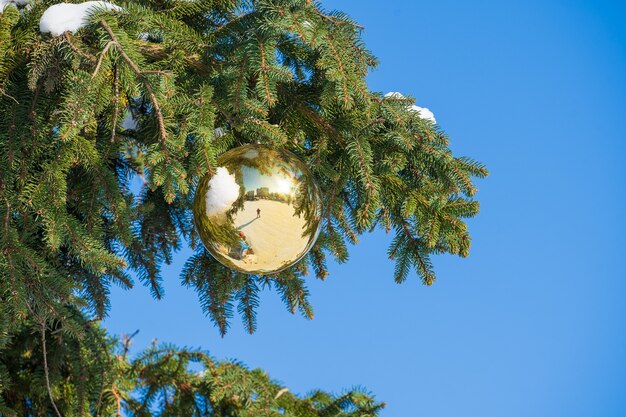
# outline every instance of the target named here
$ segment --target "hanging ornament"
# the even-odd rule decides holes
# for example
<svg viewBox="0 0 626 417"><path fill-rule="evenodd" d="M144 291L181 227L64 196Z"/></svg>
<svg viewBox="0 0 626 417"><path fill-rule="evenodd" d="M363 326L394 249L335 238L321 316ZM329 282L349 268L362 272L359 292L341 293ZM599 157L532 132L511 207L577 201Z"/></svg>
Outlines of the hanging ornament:
<svg viewBox="0 0 626 417"><path fill-rule="evenodd" d="M193 209L196 228L207 250L220 262L231 269L250 274L273 274L293 265L309 252L318 237L321 221L321 201L319 189L305 164L290 152L275 149L262 145L245 145L226 152L217 161L218 167L213 175L207 175L200 179L196 191Z"/></svg>

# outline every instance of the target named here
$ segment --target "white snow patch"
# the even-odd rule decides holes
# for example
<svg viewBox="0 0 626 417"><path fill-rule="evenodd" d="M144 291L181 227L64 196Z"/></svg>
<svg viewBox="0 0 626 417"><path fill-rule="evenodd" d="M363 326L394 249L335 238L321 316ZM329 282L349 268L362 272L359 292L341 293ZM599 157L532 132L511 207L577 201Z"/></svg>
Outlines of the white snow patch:
<svg viewBox="0 0 626 417"><path fill-rule="evenodd" d="M215 175L209 181L209 188L205 197L206 209L206 213L209 217L222 214L229 210L234 202L238 199L239 195L240 187L235 180L235 176L229 173L226 167L218 167Z"/></svg>
<svg viewBox="0 0 626 417"><path fill-rule="evenodd" d="M214 129L214 136L215 138L219 138L225 135L226 133L225 129L221 128L223 127L219 127Z"/></svg>
<svg viewBox="0 0 626 417"><path fill-rule="evenodd" d="M12 5L16 7L19 6L24 6L29 4L30 0L0 0L0 12L1 14L8 5Z"/></svg>
<svg viewBox="0 0 626 417"><path fill-rule="evenodd" d="M416 105L412 105L408 110L418 112L421 118L424 119L431 121L432 123L436 123L436 120L433 113L427 108L423 108Z"/></svg>
<svg viewBox="0 0 626 417"><path fill-rule="evenodd" d="M83 27L87 25L88 21L90 15L100 10L115 11L122 11L122 7L103 1L90 1L78 4L59 3L48 8L43 14L40 20L40 33L49 33L53 36L58 36L68 31L74 33Z"/></svg>
<svg viewBox="0 0 626 417"><path fill-rule="evenodd" d="M407 107L410 111L417 112L422 119L428 120L434 123L436 123L435 117L432 111L427 108L418 106L414 104ZM383 97L387 98L398 99L402 99L406 98L402 93L398 92L389 92Z"/></svg>
<svg viewBox="0 0 626 417"><path fill-rule="evenodd" d="M5 0L0 0L0 13L2 13L7 6L11 4L15 4L11 1Z"/></svg>

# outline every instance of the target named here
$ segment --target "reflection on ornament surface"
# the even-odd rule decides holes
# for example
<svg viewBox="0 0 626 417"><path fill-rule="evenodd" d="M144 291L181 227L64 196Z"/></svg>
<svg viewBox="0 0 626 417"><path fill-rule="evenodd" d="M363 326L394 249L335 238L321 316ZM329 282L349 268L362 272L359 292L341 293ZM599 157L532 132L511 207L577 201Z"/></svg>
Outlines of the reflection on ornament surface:
<svg viewBox="0 0 626 417"><path fill-rule="evenodd" d="M193 209L196 228L206 248L219 262L232 269L251 274L273 274L295 264L312 248L318 236L321 222L321 201L319 189L304 163L291 153L261 145L245 145L226 152L217 161L218 168L213 176L207 175L200 179L196 191Z"/></svg>

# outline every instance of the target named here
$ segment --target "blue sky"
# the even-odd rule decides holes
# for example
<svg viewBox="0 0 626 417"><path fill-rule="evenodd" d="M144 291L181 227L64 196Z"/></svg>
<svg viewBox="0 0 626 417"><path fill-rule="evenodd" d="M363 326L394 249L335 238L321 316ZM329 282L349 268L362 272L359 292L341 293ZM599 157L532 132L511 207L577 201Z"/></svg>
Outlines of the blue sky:
<svg viewBox="0 0 626 417"><path fill-rule="evenodd" d="M152 302L148 290L140 286L130 291L113 290L108 330L117 334L141 329L135 340L137 349L147 346L152 339L207 349L217 358L238 358L252 367L261 367L296 392L304 393L316 387L336 391L356 385L365 386L389 405L382 416L481 417L626 416L626 262L622 259L626 244L625 199L624 195L626 136L626 5L609 1L387 1L327 0L324 7L344 10L366 27L365 41L382 63L368 79L371 88L382 92L399 91L417 98L417 104L431 109L452 140L452 148L457 155L469 155L487 164L493 175L478 183L482 213L470 222L474 245L468 260L446 256L435 259L438 280L433 287L422 286L415 275L402 286L392 282L393 263L384 255L391 236L380 232L364 236L346 265L331 265L327 283L309 279L316 316L312 321L288 314L275 293L264 294L259 314L259 332L247 335L237 319L224 339L202 313L194 293L179 286L179 273L189 252L183 249L174 264L165 270L166 299Z"/></svg>

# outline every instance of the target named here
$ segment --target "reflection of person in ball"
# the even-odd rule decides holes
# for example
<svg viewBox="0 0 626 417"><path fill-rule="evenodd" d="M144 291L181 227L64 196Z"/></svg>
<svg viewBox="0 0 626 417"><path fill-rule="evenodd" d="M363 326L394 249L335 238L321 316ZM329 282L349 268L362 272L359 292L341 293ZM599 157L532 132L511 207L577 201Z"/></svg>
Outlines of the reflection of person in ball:
<svg viewBox="0 0 626 417"><path fill-rule="evenodd" d="M242 259L246 256L248 252L249 246L246 240L245 236L242 236L240 240L240 244L241 248L240 257Z"/></svg>
<svg viewBox="0 0 626 417"><path fill-rule="evenodd" d="M260 218L261 209L259 208L258 207L256 211L257 213L257 218Z"/></svg>
<svg viewBox="0 0 626 417"><path fill-rule="evenodd" d="M249 247L245 234L241 231L239 231L238 236L239 234L238 249L238 259L243 260L246 255L247 255L249 251Z"/></svg>

